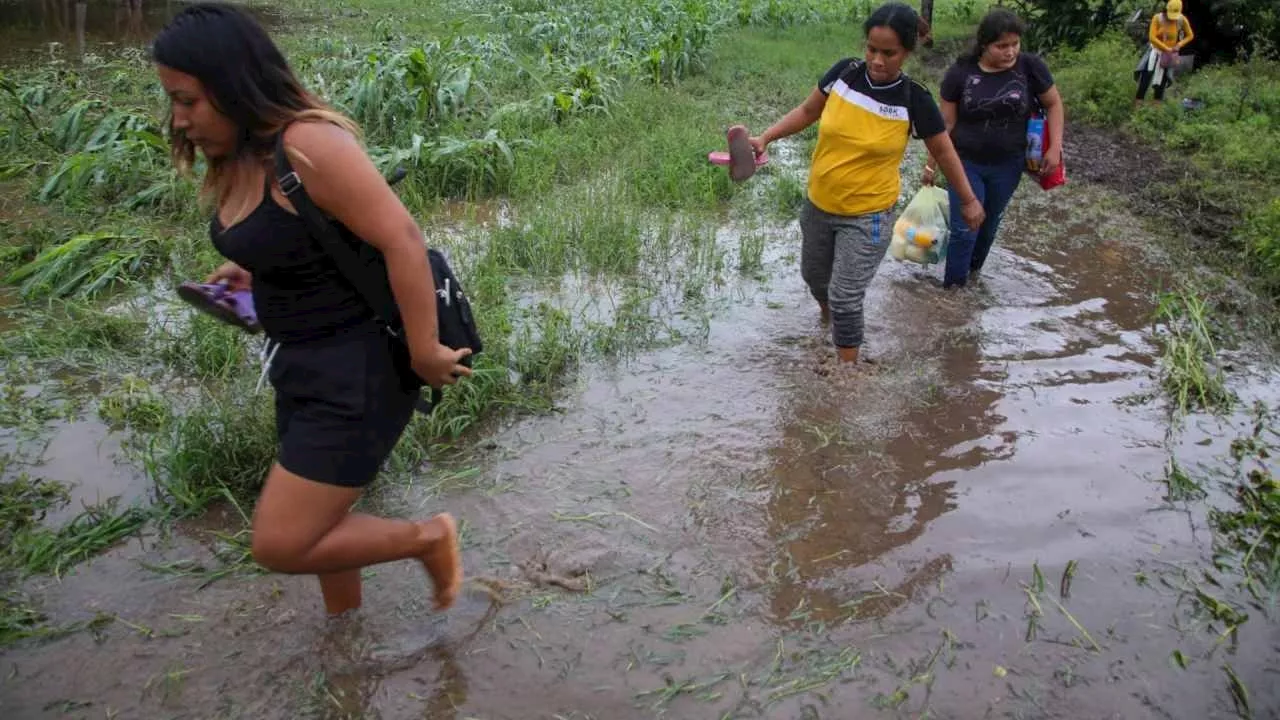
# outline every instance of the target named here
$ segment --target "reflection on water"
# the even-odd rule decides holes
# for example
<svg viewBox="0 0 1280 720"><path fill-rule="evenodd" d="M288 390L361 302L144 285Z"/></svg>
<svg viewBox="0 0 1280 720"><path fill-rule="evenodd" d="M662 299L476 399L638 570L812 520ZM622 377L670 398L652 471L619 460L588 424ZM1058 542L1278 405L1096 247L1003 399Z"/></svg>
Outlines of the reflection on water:
<svg viewBox="0 0 1280 720"><path fill-rule="evenodd" d="M357 613L329 620L316 652L322 670L316 677L315 685L309 689L313 699L328 707L326 717L349 718L366 718L382 688L384 677L409 670L419 676L420 689L409 694L414 703L423 703L423 717L433 720L458 720L458 710L468 699L468 681L455 656L454 643L437 637L419 646L420 637L388 637L383 630ZM456 642L464 646L470 637Z"/></svg>
<svg viewBox="0 0 1280 720"><path fill-rule="evenodd" d="M29 0L24 2L0 3L0 25L11 38L8 50L17 50L23 45L55 42L74 48L74 56L81 60L88 45L100 43L142 44L172 13L172 2L146 3L142 0L111 0L107 2L93 2L65 0Z"/></svg>
<svg viewBox="0 0 1280 720"><path fill-rule="evenodd" d="M0 62L25 59L21 53L43 50L51 43L57 43L73 50L72 58L81 61L87 50L99 45L141 46L146 44L165 23L187 3L170 0L0 0ZM275 12L269 8L248 6L260 21L269 22Z"/></svg>
<svg viewBox="0 0 1280 720"><path fill-rule="evenodd" d="M955 482L938 479L938 472L970 468L1011 455L1011 438L998 439L993 449L981 446L958 449L989 437L1002 418L991 411L1000 393L979 386L981 356L975 337L958 336L944 345L938 367L867 378L816 379L794 395L789 404L779 446L773 451L773 490L769 504L769 533L779 544L768 575L775 580L771 603L775 622L837 621L849 618L883 617L935 583L953 564L949 552L929 552L895 562L893 552L918 540L932 521L956 508ZM923 406L896 418L890 408L903 383L924 384L931 389ZM931 317L918 319L935 327L959 327L968 322L973 305L965 304L930 308ZM860 411L851 414L851 401Z"/></svg>

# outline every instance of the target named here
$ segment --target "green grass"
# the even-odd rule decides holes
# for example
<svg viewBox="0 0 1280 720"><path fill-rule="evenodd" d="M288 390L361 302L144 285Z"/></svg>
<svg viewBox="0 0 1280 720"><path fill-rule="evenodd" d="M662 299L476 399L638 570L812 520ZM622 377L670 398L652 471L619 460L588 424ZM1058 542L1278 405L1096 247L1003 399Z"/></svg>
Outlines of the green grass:
<svg viewBox="0 0 1280 720"><path fill-rule="evenodd" d="M0 336L0 358L25 358L48 362L54 368L82 368L94 371L101 370L109 359L136 357L146 352L147 320L135 314L110 312L99 306L82 302L57 301L44 303L28 303L13 313L18 322L15 328Z"/></svg>
<svg viewBox="0 0 1280 720"><path fill-rule="evenodd" d="M1212 327L1210 306L1201 295L1188 289L1182 289L1160 295L1155 315L1156 321L1163 331L1161 339L1164 349L1160 364L1162 385L1171 399L1173 414L1180 416L1198 410L1221 413L1230 409L1235 400L1233 393L1226 387L1225 375L1217 363L1217 345Z"/></svg>
<svg viewBox="0 0 1280 720"><path fill-rule="evenodd" d="M171 408L161 393L144 380L133 375L126 375L120 378L119 384L105 391L99 401L98 410L99 417L105 422L115 427L127 427L142 433L153 433L161 429L168 421Z"/></svg>
<svg viewBox="0 0 1280 720"><path fill-rule="evenodd" d="M217 500L229 500L251 506L274 459L276 448L274 417L269 390L255 394L249 378L211 392L205 392L182 413L173 415L150 438L143 451L144 466L161 496L178 515L195 515Z"/></svg>
<svg viewBox="0 0 1280 720"><path fill-rule="evenodd" d="M1049 58L1072 120L1121 130L1144 142L1153 154L1189 166L1177 179L1153 178L1141 195L1142 204L1149 213L1182 222L1194 217L1210 236L1199 238L1199 254L1233 275L1246 267L1257 286L1272 298L1280 297L1280 257L1276 240L1280 226L1280 193L1272 179L1280 169L1280 63L1261 59L1230 65L1209 66L1178 79L1168 92L1167 101L1161 107L1132 108L1136 85L1132 73L1140 51L1130 39L1117 32L1101 37L1079 51L1062 50ZM1204 103L1203 108L1188 112L1181 107L1182 98L1194 98Z"/></svg>
<svg viewBox="0 0 1280 720"><path fill-rule="evenodd" d="M130 507L118 512L115 502L109 501L98 506L87 508L66 524L56 529L42 528L29 529L14 537L13 546L22 569L29 573L47 573L57 575L79 562L113 546L122 539L137 532L150 519L148 511L139 507Z"/></svg>

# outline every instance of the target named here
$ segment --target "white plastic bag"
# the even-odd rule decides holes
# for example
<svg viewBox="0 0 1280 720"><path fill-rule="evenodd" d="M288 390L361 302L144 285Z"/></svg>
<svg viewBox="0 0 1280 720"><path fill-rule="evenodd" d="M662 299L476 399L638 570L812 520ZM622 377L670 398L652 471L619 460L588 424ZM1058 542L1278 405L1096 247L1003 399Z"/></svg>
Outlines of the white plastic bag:
<svg viewBox="0 0 1280 720"><path fill-rule="evenodd" d="M941 262L945 258L949 235L949 201L947 191L935 186L922 186L896 221L889 249L890 254L897 260L914 262L925 265Z"/></svg>

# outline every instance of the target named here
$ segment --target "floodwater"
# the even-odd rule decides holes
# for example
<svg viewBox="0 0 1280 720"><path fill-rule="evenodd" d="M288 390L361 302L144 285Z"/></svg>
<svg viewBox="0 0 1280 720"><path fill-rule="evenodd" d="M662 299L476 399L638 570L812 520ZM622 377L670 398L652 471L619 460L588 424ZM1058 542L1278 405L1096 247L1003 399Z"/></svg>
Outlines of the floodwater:
<svg viewBox="0 0 1280 720"><path fill-rule="evenodd" d="M554 414L517 419L494 431L468 464L444 467L381 494L380 504L414 517L448 508L464 521L468 589L452 612L432 614L422 571L407 561L368 570L364 609L350 617L325 621L313 578L269 575L227 578L204 588L200 579L155 571L188 560L210 562L203 535L190 529L144 543L133 541L34 591L55 622L113 614L121 620L92 632L0 652L0 715L6 718L74 717L546 719L741 718L1235 718L1224 664L1248 687L1254 717L1280 717L1280 632L1257 613L1232 643L1196 621L1178 588L1182 569L1206 561L1208 536L1199 516L1166 507L1160 480L1172 446L1184 465L1216 460L1244 423L1195 422L1172 436L1162 405L1140 399L1157 389L1151 291L1166 279L1165 263L1136 243L1136 220L1106 208L1102 194L1074 184L1049 195L1024 187L980 286L962 293L943 293L921 268L886 260L868 296L868 348L876 368L855 374L833 373L815 306L798 278L795 223L778 227L767 252L767 282L735 286L736 303L713 319L705 341L642 354L628 361L587 367ZM1274 399L1274 375L1238 386L1241 396ZM1175 649L1189 659L1185 670L1170 662Z"/></svg>
<svg viewBox="0 0 1280 720"><path fill-rule="evenodd" d="M47 52L50 44L59 44L72 51L74 59L82 59L87 51L112 46L141 46L148 42L165 23L187 3L170 0L0 0L0 38L4 38L4 46L0 50L0 60L19 58L24 54L33 59L38 52ZM252 5L248 8L261 20L270 22L279 13L269 7Z"/></svg>

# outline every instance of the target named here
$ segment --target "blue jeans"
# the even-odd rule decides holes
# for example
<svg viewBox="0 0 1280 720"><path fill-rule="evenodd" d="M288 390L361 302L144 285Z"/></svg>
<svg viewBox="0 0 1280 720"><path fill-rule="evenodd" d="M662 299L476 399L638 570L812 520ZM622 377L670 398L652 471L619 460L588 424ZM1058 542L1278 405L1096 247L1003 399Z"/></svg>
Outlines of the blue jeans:
<svg viewBox="0 0 1280 720"><path fill-rule="evenodd" d="M993 244L1004 212L1022 177L1025 167L1025 159L1020 155L1011 160L994 165L980 164L961 159L966 176L975 194L984 207L986 218L982 226L975 231L968 228L961 214L961 202L952 186L948 188L952 231L947 251L944 286L964 286L970 273L982 269Z"/></svg>

